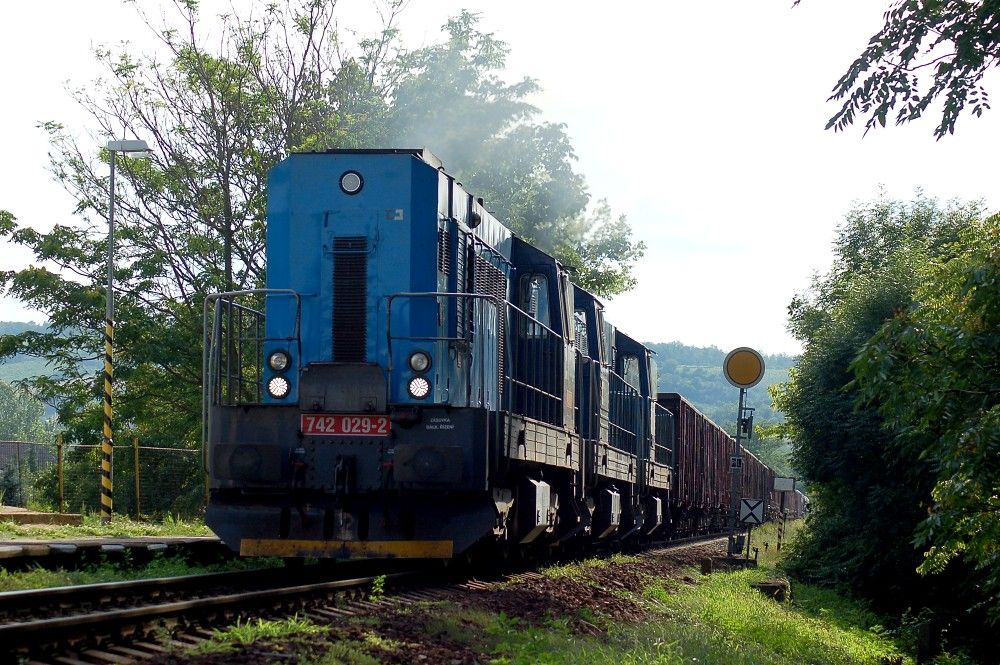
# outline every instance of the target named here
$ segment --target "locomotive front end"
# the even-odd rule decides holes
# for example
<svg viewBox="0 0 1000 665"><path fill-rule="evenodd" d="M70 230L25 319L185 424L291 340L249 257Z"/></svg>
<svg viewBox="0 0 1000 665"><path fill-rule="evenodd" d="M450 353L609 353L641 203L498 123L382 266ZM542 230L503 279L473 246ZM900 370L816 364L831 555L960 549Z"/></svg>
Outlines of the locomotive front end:
<svg viewBox="0 0 1000 665"><path fill-rule="evenodd" d="M498 394L498 304L490 294L465 293L466 257L452 256L458 233L471 232L485 214L425 150L381 150L295 154L276 166L270 174L267 234L267 289L212 295L205 305L205 451L211 486L206 522L230 548L244 555L340 558L381 557L449 558L465 550L495 527L497 509L488 487L489 438L495 429ZM498 243L509 237L500 226L494 230Z"/></svg>

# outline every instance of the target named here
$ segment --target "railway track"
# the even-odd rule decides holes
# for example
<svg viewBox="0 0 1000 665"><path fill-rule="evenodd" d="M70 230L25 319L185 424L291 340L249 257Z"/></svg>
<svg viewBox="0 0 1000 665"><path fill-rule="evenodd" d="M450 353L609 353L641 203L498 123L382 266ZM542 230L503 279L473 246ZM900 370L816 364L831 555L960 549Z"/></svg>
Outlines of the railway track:
<svg viewBox="0 0 1000 665"><path fill-rule="evenodd" d="M385 575L386 595L375 603L368 598L374 581L382 575L371 574L343 579L331 579L317 566L293 571L282 569L208 574L0 593L0 651L5 657L3 662L60 663L71 665L102 663L156 662L171 650L188 649L213 636L210 627L227 625L242 617L270 617L297 614L327 622L377 610L381 603L402 603L443 599L451 594L484 587L483 581L461 580L420 569L402 570ZM717 537L689 539L669 545L658 544L645 550L651 555L722 540ZM539 575L529 569L510 573L506 579L513 580Z"/></svg>
<svg viewBox="0 0 1000 665"><path fill-rule="evenodd" d="M301 612L313 609L336 612L341 606L362 603L377 575L325 580L320 572L306 569L292 573L284 570L223 573L0 593L0 643L6 662L115 663L152 660L172 647L190 646L206 636L205 627L228 623L241 616ZM392 585L416 579L420 571L394 573L386 577Z"/></svg>

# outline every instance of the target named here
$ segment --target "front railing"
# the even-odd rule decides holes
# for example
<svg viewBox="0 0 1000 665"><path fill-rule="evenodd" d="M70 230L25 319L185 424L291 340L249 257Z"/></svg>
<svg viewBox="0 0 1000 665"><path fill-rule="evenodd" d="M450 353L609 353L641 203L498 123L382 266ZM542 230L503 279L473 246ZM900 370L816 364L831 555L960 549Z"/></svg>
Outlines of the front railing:
<svg viewBox="0 0 1000 665"><path fill-rule="evenodd" d="M211 406L241 406L263 403L264 347L269 340L296 344L297 357L301 357L299 331L301 315L301 302L297 292L285 289L256 289L213 294L206 297L203 314L202 423L202 448L204 452L210 439L210 425L209 410ZM287 297L294 306L293 328L289 335L268 337L265 328L264 302L267 298L279 303Z"/></svg>

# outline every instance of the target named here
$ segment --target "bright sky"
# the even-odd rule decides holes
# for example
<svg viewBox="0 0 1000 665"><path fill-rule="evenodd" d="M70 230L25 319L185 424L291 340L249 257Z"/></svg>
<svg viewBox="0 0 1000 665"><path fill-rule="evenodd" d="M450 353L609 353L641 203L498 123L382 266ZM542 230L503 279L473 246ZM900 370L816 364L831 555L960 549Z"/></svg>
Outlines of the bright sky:
<svg viewBox="0 0 1000 665"><path fill-rule="evenodd" d="M609 302L610 317L623 329L642 340L731 348L748 345L768 353L800 351L785 329L786 307L793 294L806 288L813 273L829 267L834 229L854 202L875 198L881 183L892 196L909 199L917 187L939 198L985 199L992 210L999 206L986 156L999 143L1000 118L995 110L980 119L962 117L955 136L934 142L936 116L906 127L877 131L863 139L860 128L837 134L822 129L836 107L825 101L833 84L880 25L887 2L867 0L806 0L795 9L789 0L642 3L628 0L613 5L577 0L410 0L400 25L410 47L435 42L446 18L463 8L482 13L482 26L510 44L510 77L532 76L545 88L534 100L547 119L565 123L594 198L607 198L615 211L627 214L637 237L649 247L637 268L638 288ZM66 92L66 85L83 86L99 73L90 54L92 46L112 44L129 35L137 51L154 47L131 6L119 0L57 1L53 3L11 3L0 26L0 89L5 91L0 128L0 207L40 230L72 219L73 203L47 172L47 143L36 122L58 119L85 139L86 121ZM339 0L340 25L365 30L377 27L370 0ZM6 297L0 300L0 320L41 320L45 317ZM0 245L0 269L24 267L32 258L9 245ZM138 0L155 15L159 0Z"/></svg>

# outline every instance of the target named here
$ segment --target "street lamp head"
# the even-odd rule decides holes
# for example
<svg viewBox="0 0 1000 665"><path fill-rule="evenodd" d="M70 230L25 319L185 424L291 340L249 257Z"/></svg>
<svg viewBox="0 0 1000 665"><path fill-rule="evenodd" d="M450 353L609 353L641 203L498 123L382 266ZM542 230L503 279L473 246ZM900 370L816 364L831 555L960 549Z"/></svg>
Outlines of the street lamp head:
<svg viewBox="0 0 1000 665"><path fill-rule="evenodd" d="M148 153L150 149L145 141L141 140L114 140L107 143L107 149L114 152L133 153Z"/></svg>

